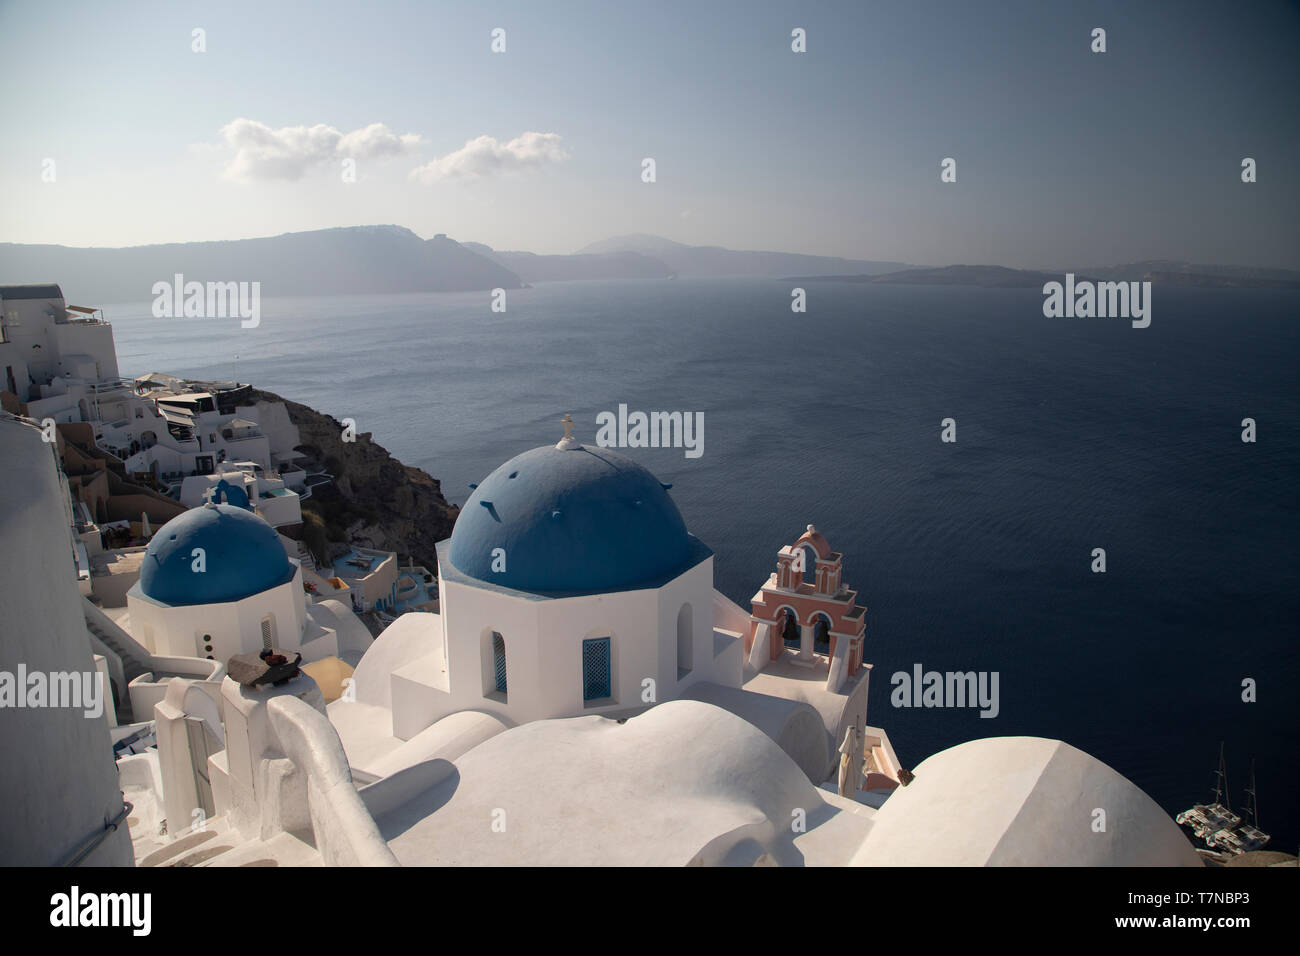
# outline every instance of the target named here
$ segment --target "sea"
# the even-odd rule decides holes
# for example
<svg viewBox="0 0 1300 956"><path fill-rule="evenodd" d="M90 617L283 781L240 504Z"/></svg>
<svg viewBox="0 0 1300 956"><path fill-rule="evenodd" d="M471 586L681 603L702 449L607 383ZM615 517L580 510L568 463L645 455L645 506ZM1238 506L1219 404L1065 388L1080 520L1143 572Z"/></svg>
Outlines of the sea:
<svg viewBox="0 0 1300 956"><path fill-rule="evenodd" d="M905 767L967 739L1023 735L1057 738L1092 754L1137 784L1172 815L1209 798L1222 742L1226 749L1230 800L1238 808L1254 759L1261 824L1275 848L1296 854L1300 837L1300 291L1155 286L1148 329L1114 318L1045 318L1039 290L808 282L806 313L791 312L791 282L774 278L558 282L508 292L504 311L493 311L490 293L262 299L259 326L243 329L238 319L154 318L150 302L106 306L124 377L156 371L194 378L246 381L356 424L398 458L435 476L452 503L508 457L562 437L561 416L572 414L578 439L593 442L600 412L673 411L704 414L702 455L691 459L682 448L627 450L666 482L690 530L715 551L715 586L745 608L776 566L776 553L813 524L844 557L844 578L867 609L866 658L872 665L868 724L884 727ZM928 671L998 674L998 713L982 718L978 708L895 707L894 674ZM1255 420L1255 442L1241 440L1246 418ZM942 441L944 419L952 419L956 442ZM1096 572L1095 548L1105 552L1105 572Z"/></svg>

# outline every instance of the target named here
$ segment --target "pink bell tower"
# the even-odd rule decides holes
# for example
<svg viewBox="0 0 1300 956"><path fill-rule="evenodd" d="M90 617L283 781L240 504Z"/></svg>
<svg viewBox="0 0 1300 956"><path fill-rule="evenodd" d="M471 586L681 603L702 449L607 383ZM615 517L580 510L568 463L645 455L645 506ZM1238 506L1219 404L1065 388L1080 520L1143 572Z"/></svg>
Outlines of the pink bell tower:
<svg viewBox="0 0 1300 956"><path fill-rule="evenodd" d="M834 660L839 642L847 641L848 678L856 677L863 664L866 608L856 603L857 593L842 582L842 554L832 551L825 537L810 524L807 530L795 543L781 548L777 556L777 568L753 599L751 624L745 647L748 658L759 629L763 624L769 625L771 661L789 652L795 652L794 662L812 666ZM824 629L830 652L824 659L814 651L819 629ZM805 580L808 549L816 556L812 582ZM796 627L799 637L798 650L787 646L783 637Z"/></svg>

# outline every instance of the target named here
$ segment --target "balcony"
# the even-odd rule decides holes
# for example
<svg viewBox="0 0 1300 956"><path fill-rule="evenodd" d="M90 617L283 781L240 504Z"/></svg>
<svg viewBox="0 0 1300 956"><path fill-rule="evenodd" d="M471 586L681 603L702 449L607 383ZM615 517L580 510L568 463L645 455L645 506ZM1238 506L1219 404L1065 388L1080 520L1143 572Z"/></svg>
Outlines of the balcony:
<svg viewBox="0 0 1300 956"><path fill-rule="evenodd" d="M67 305L62 321L56 318L56 324L94 325L105 326L110 325L104 317L102 309L69 305Z"/></svg>

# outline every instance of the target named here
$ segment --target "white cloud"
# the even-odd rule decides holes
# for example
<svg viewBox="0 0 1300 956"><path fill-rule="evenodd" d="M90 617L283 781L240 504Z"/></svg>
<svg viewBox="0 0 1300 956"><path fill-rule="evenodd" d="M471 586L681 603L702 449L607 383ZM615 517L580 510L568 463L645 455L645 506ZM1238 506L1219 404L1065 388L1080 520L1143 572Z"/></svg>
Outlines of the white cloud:
<svg viewBox="0 0 1300 956"><path fill-rule="evenodd" d="M418 134L404 134L400 136L393 133L382 123L373 123L366 127L354 131L343 136L336 149L341 156L351 156L358 159L366 159L392 157L411 151L419 145L421 138Z"/></svg>
<svg viewBox="0 0 1300 956"><path fill-rule="evenodd" d="M568 159L570 154L561 146L560 134L529 131L503 144L487 134L468 141L462 148L414 169L410 176L424 184L447 178L473 178L537 168Z"/></svg>
<svg viewBox="0 0 1300 956"><path fill-rule="evenodd" d="M255 120L239 118L220 129L226 146L235 151L223 174L228 178L244 182L282 179L297 180L314 167L348 158L362 160L391 158L413 150L420 142L419 134L396 135L380 122L346 133L328 125L298 126L275 129Z"/></svg>

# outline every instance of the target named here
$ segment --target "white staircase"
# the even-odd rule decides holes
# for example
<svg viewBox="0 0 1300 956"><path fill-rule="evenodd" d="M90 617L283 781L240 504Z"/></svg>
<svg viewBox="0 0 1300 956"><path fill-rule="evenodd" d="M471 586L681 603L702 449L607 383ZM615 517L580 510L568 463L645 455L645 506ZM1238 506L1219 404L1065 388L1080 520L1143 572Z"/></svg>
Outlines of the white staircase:
<svg viewBox="0 0 1300 956"><path fill-rule="evenodd" d="M103 654L108 661L110 676L119 681L117 708L119 719L133 720L129 695L126 690L131 681L142 674L154 671L153 655L85 596L82 596L83 614L93 653Z"/></svg>
<svg viewBox="0 0 1300 956"><path fill-rule="evenodd" d="M303 568L316 572L317 570L317 565L310 551L302 541L297 542L297 556Z"/></svg>
<svg viewBox="0 0 1300 956"><path fill-rule="evenodd" d="M231 828L225 815L209 820L203 830L187 833L142 855L141 851L150 849L144 841L136 842L137 856L136 865L140 867L234 867L321 866L322 862L319 852L309 843L290 833L280 832L265 840L246 840Z"/></svg>
<svg viewBox="0 0 1300 956"><path fill-rule="evenodd" d="M121 661L124 673L128 682L143 673L153 671L153 655L88 599L83 597L83 613L87 628L97 639L114 653Z"/></svg>

